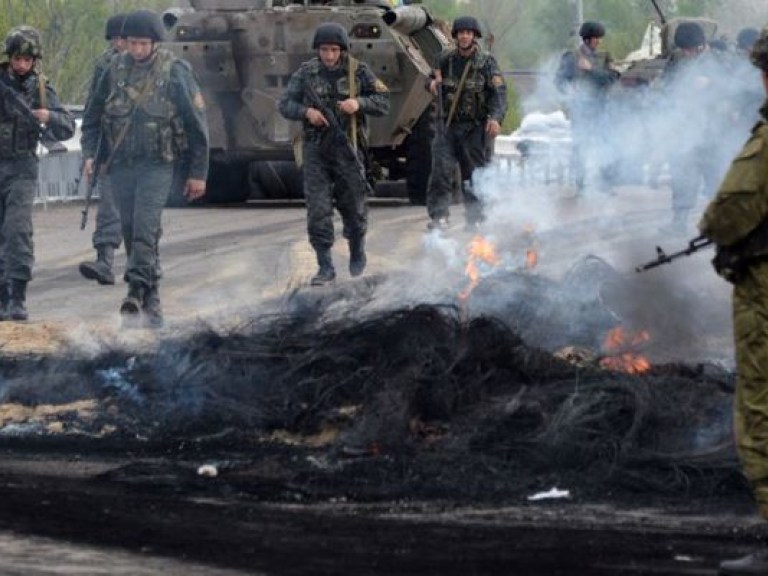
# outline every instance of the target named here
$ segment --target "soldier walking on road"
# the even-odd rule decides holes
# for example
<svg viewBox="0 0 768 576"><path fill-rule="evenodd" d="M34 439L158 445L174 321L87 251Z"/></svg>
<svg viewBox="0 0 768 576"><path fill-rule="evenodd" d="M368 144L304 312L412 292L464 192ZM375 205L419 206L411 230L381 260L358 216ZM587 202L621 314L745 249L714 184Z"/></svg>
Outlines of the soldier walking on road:
<svg viewBox="0 0 768 576"><path fill-rule="evenodd" d="M73 137L75 126L74 119L61 105L54 90L37 70L38 59L42 58L40 35L33 27L20 26L11 30L5 40L4 50L10 63L0 65L0 81L3 85L0 96L0 228L0 320L27 320L26 297L27 285L31 278L34 261L32 210L38 182L38 162L36 151L44 132L46 141L61 141Z"/></svg>
<svg viewBox="0 0 768 576"><path fill-rule="evenodd" d="M762 117L753 129L751 137L733 162L714 199L706 209L699 225L700 232L715 243L718 249L714 262L717 272L733 283L733 315L737 376L734 404L734 427L736 444L745 475L751 484L760 515L768 521L768 327L768 99L760 111ZM763 545L758 551L743 558L721 562L720 574L728 576L768 574L768 546ZM751 60L761 70L764 93L768 95L768 27L765 27L752 51Z"/></svg>
<svg viewBox="0 0 768 576"><path fill-rule="evenodd" d="M460 168L466 227L474 230L485 219L482 203L472 187L472 177L474 170L489 163L493 147L493 140L500 132L507 108L506 85L495 58L481 49L477 42L482 35L478 21L474 17L465 16L455 19L451 32L457 46L440 53L429 87L430 92L438 97L439 117L445 125L439 126L433 149L433 165L427 197L427 209L430 219L428 229L447 227L456 165Z"/></svg>
<svg viewBox="0 0 768 576"><path fill-rule="evenodd" d="M332 283L336 276L331 254L334 237L333 212L334 204L341 214L343 225L343 236L349 241L349 271L352 276L360 276L366 267L365 238L367 230L367 199L368 187L364 168L367 133L366 115L383 116L389 112L389 91L382 81L376 78L368 65L353 58L349 53L349 39L346 30L338 23L324 23L316 29L312 46L319 55L306 62L293 74L279 103L280 113L288 120L303 120L302 165L309 241L316 254L318 271L310 281L315 287Z"/></svg>
<svg viewBox="0 0 768 576"><path fill-rule="evenodd" d="M122 237L119 211L108 178L100 178L97 183L99 200L96 217L96 226L92 238L92 242L97 254L96 261L86 261L79 264L79 272L87 279L94 280L103 285L113 285L115 281L113 267L115 250L119 247ZM111 45L96 60L88 97L94 93L100 77L107 71L113 58L126 50L126 39L124 35L124 25L127 14L117 14L107 19L105 37Z"/></svg>
<svg viewBox="0 0 768 576"><path fill-rule="evenodd" d="M164 27L158 14L149 10L138 10L128 15L124 25L124 33L127 39L127 51L113 58L107 71L99 80L91 96L84 114L82 144L86 175L92 176L100 135L106 145L100 170L107 173L118 206L128 261L125 277L129 285L128 293L120 308L126 326L135 326L142 315L146 326L153 328L163 326L157 275L157 241L160 231L162 211L171 189L175 161L185 154L190 169L185 184L185 196L192 201L205 195L208 166L208 135L202 94L189 64L156 44L164 38Z"/></svg>

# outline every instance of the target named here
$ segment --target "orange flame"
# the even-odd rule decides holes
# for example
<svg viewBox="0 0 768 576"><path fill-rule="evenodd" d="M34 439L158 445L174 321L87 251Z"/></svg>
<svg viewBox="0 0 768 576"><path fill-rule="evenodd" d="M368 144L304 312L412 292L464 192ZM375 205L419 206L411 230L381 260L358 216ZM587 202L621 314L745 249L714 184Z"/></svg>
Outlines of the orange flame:
<svg viewBox="0 0 768 576"><path fill-rule="evenodd" d="M631 374L639 374L648 371L651 367L649 360L643 356L635 353L631 350L651 340L650 334L644 330L629 334L620 326L617 327L608 332L604 340L603 349L609 355L600 360L601 368L625 372Z"/></svg>
<svg viewBox="0 0 768 576"><path fill-rule="evenodd" d="M497 266L501 261L497 254L494 244L488 241L481 236L477 235L472 238L467 248L469 258L465 268L465 272L470 282L468 287L459 294L460 300L466 300L474 289L479 284L480 278L480 265L484 263L491 266Z"/></svg>
<svg viewBox="0 0 768 576"><path fill-rule="evenodd" d="M538 244L533 225L528 224L524 228L523 233L527 240L527 246L525 250L525 267L528 271L534 269L538 264Z"/></svg>

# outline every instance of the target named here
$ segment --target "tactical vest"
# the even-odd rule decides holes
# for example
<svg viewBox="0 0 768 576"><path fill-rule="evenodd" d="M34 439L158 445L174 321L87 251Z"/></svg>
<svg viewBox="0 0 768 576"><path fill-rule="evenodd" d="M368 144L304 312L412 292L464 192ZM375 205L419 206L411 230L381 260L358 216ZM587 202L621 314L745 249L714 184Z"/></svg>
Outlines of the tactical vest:
<svg viewBox="0 0 768 576"><path fill-rule="evenodd" d="M40 136L40 128L0 99L0 158L7 159L22 157L29 157L35 155ZM20 94L23 100L27 102L32 109L40 108L39 99L38 76L34 71L23 81ZM1 81L7 81L7 65L0 72L4 77ZM12 81L9 84L14 91L18 90L16 83Z"/></svg>
<svg viewBox="0 0 768 576"><path fill-rule="evenodd" d="M153 65L147 67L133 66L133 59L126 53L112 60L110 66L111 88L105 103L103 126L110 152L115 154L115 159L139 159L158 160L165 163L173 162L186 148L187 144L182 120L170 98L170 82L172 65L177 61L171 52L164 49L158 49ZM125 135L121 143L120 136L125 130Z"/></svg>
<svg viewBox="0 0 768 576"><path fill-rule="evenodd" d="M471 66L459 95L459 102L456 108L455 121L481 121L485 120L489 112L485 89L490 80L487 74L486 65L489 57L478 49L475 54L463 65ZM462 59L455 48L449 54L447 58L447 69L443 71L444 113L447 117L457 93L464 69L457 63Z"/></svg>

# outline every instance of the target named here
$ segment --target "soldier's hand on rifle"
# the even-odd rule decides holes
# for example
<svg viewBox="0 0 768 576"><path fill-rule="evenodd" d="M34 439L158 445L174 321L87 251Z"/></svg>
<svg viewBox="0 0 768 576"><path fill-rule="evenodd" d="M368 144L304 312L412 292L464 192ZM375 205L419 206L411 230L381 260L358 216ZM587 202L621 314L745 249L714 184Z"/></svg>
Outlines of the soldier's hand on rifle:
<svg viewBox="0 0 768 576"><path fill-rule="evenodd" d="M194 179L191 178L187 180L185 187L184 194L187 199L191 201L201 198L205 194L206 188L206 180Z"/></svg>
<svg viewBox="0 0 768 576"><path fill-rule="evenodd" d="M436 96L441 83L442 82L436 79L432 79L429 84L429 91L430 91L432 95Z"/></svg>
<svg viewBox="0 0 768 576"><path fill-rule="evenodd" d="M318 110L310 107L306 110L305 116L311 125L319 127L328 127L329 123L322 113Z"/></svg>
<svg viewBox="0 0 768 576"><path fill-rule="evenodd" d="M360 106L358 101L354 98L350 98L343 101L338 104L339 109L344 113L348 115L353 115L359 110Z"/></svg>
<svg viewBox="0 0 768 576"><path fill-rule="evenodd" d="M47 124L50 119L50 113L48 109L36 109L32 111L37 120L42 124Z"/></svg>
<svg viewBox="0 0 768 576"><path fill-rule="evenodd" d="M83 167L83 172L89 184L93 176L94 168L94 158L89 158L84 161Z"/></svg>
<svg viewBox="0 0 768 576"><path fill-rule="evenodd" d="M489 119L486 124L486 133L492 138L494 138L500 134L501 130L501 125L497 120L493 119Z"/></svg>

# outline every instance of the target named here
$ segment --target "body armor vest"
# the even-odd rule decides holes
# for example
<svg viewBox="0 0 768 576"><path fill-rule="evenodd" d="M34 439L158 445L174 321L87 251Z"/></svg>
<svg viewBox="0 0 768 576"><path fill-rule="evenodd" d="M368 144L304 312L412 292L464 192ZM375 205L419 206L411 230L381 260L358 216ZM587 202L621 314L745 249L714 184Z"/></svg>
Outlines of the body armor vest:
<svg viewBox="0 0 768 576"><path fill-rule="evenodd" d="M124 54L114 59L111 64L111 89L105 103L103 125L110 152L118 159L141 159L158 160L165 163L173 162L186 148L186 140L182 121L170 97L170 85L171 67L176 60L172 53L160 48L151 67L133 66L131 56ZM119 142L122 132L126 132L123 141Z"/></svg>
<svg viewBox="0 0 768 576"><path fill-rule="evenodd" d="M449 55L447 61L447 69L444 73L443 80L443 85L445 93L444 106L444 113L447 117L458 90L465 66L471 66L462 87L455 113L455 121L484 121L489 113L486 97L485 88L490 79L486 75L486 65L487 59L484 54L478 51L468 59L463 59L455 49ZM459 64L464 60L464 67Z"/></svg>
<svg viewBox="0 0 768 576"><path fill-rule="evenodd" d="M40 136L40 126L32 123L29 119L23 116L10 106L6 105L5 101L0 100L0 158L7 159L19 157L29 157L35 155ZM2 77L1 81L9 85L11 89L19 93L22 99L33 109L40 108L39 97L38 77L37 73L31 73L21 81L8 75L7 66L0 70Z"/></svg>

